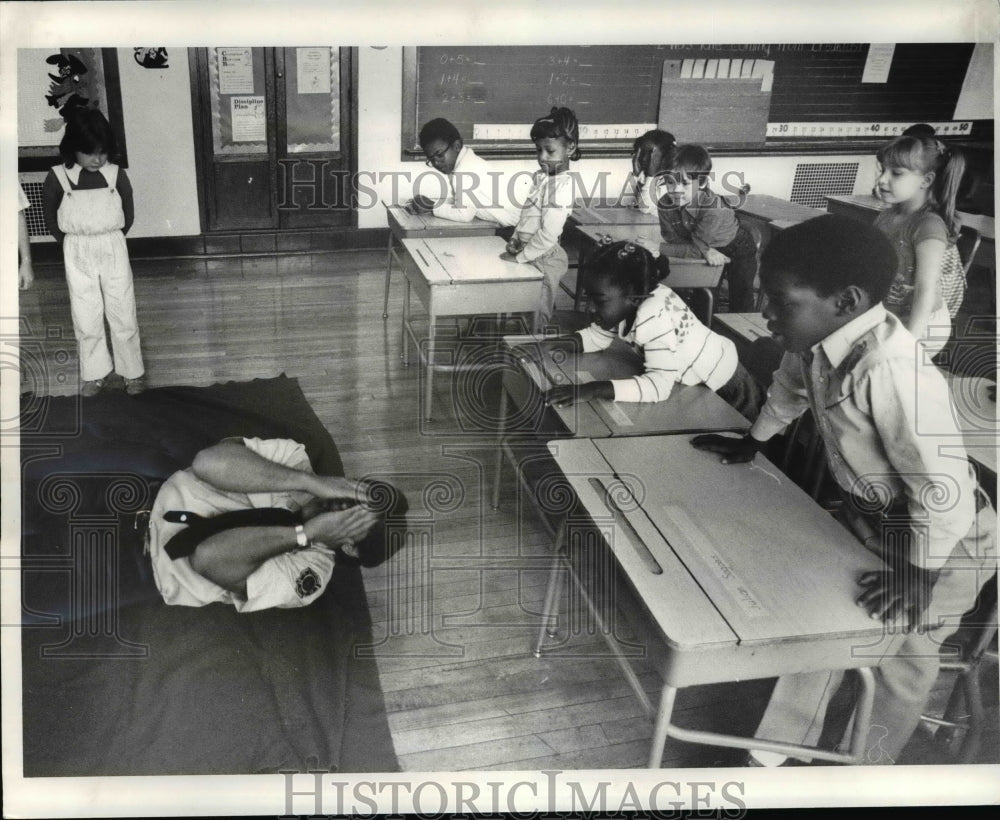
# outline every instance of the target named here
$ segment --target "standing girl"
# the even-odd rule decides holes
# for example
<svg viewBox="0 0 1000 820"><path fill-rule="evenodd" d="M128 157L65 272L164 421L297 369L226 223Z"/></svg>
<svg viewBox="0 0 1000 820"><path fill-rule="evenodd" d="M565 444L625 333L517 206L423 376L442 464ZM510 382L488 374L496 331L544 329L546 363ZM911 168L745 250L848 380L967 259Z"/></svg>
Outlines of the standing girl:
<svg viewBox="0 0 1000 820"><path fill-rule="evenodd" d="M953 316L961 303L965 285L964 274L955 244L959 228L955 210L955 201L965 166L961 153L944 145L933 136L900 136L881 148L876 156L880 167L875 194L890 207L878 215L875 225L892 240L899 261L895 279L885 302L886 307L900 318L929 354L937 353L947 341Z"/></svg>
<svg viewBox="0 0 1000 820"><path fill-rule="evenodd" d="M620 241L603 248L588 266L584 284L591 306L594 323L573 335L583 353L607 349L616 339L625 341L641 352L644 358L644 372L630 378L557 386L547 392L547 403L558 406L599 399L627 402L656 402L666 400L677 382L686 385L705 384L751 421L755 420L764 398L763 391L739 361L734 343L712 331L700 322L681 298L661 281L666 267L640 246Z"/></svg>
<svg viewBox="0 0 1000 820"><path fill-rule="evenodd" d="M52 167L43 186L43 206L49 230L62 246L75 335L78 343L83 397L96 395L107 386L114 372L123 378L126 392L132 396L143 391L145 384L131 270L125 237L134 219L132 188L125 172L107 158L116 154L115 138L107 119L97 110L83 109L70 116L59 150L65 163ZM110 328L114 362L109 354L104 327L105 317Z"/></svg>
<svg viewBox="0 0 1000 820"><path fill-rule="evenodd" d="M510 261L532 264L543 273L542 296L532 324L535 333L542 333L553 312L556 290L562 277L568 271L568 256L559 243L565 223L574 206L572 180L568 173L570 161L579 159L579 127L575 114L569 108L552 108L548 116L536 120L529 134L536 147L537 159L541 170L536 174L513 235L501 257Z"/></svg>

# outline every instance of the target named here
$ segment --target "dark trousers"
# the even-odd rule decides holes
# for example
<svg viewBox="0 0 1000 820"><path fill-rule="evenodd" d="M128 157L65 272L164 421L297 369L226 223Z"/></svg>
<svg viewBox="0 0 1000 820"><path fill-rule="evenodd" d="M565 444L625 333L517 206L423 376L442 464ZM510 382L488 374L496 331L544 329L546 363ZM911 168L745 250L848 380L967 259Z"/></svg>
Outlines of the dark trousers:
<svg viewBox="0 0 1000 820"><path fill-rule="evenodd" d="M714 392L722 398L751 422L755 421L766 398L763 390L754 378L741 363L737 363L736 370L727 382Z"/></svg>
<svg viewBox="0 0 1000 820"><path fill-rule="evenodd" d="M747 229L741 225L734 239L726 246L715 248L731 259L725 269L729 285L729 312L755 312L755 303L753 286L757 271L757 253L756 244Z"/></svg>

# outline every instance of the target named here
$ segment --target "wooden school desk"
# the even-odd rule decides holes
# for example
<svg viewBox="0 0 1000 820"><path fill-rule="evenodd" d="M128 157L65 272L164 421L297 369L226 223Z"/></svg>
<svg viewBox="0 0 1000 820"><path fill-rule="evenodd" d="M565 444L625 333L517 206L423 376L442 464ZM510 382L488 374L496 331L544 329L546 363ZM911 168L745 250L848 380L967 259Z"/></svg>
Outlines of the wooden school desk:
<svg viewBox="0 0 1000 820"><path fill-rule="evenodd" d="M546 351L538 361L521 359L515 350L526 345L529 350L538 336L504 336L503 343L516 367L503 369L492 506L499 508L500 479L504 459L517 465L515 440L572 436L594 438L649 435L653 433L746 432L750 422L713 391L703 385L675 385L667 399L660 402L620 402L600 400L578 403L565 407L547 407L542 394L553 386L628 377L643 372L643 359L623 342L617 340L605 351L573 354L570 344ZM523 418L525 413L530 414L528 431L508 428L512 418Z"/></svg>
<svg viewBox="0 0 1000 820"><path fill-rule="evenodd" d="M841 214L869 222L873 222L880 211L888 206L871 194L861 194L859 195L826 195L827 207L828 212ZM984 240L995 240L995 219L989 216L958 211L957 214L962 225L976 229Z"/></svg>
<svg viewBox="0 0 1000 820"><path fill-rule="evenodd" d="M670 436L556 440L547 445L590 520L567 518L559 530L535 655L545 651L557 614L563 570L583 594L570 600L583 599L647 712L656 719L648 766L659 768L666 738L720 746L802 754L802 746L683 728L671 722L677 690L684 687L825 670L857 670L862 684L849 754L808 749L811 758L857 763L864 753L873 692L872 669L891 645L882 625L855 604L860 573L881 568L881 562L759 453L752 464L722 465L717 454L694 450L687 434ZM610 589L610 579L580 577L570 560L581 550L592 546L595 525L619 570L612 598L632 597L638 642L625 649L600 614L612 611L590 597L593 592ZM637 652L653 661L663 679L658 708L651 704L627 660ZM588 560L586 566L609 566Z"/></svg>
<svg viewBox="0 0 1000 820"><path fill-rule="evenodd" d="M712 330L732 340L736 346L738 358L760 385L765 388L770 385L773 373L780 362L783 352L779 344L773 340L767 328L767 322L759 312L753 313L717 313L713 319Z"/></svg>
<svg viewBox="0 0 1000 820"><path fill-rule="evenodd" d="M433 375L439 365L433 361L437 317L482 314L535 313L541 297L542 273L532 265L506 261L499 258L506 248L506 241L497 235L434 239L405 239L401 241L405 252L402 260L405 282L402 324L402 352L404 363L409 363L408 343L411 338L426 369L424 418L431 419ZM411 322L410 309L411 288L427 310L429 323L425 351L421 346Z"/></svg>
<svg viewBox="0 0 1000 820"><path fill-rule="evenodd" d="M579 225L635 225L658 224L658 214L650 214L630 204L615 204L616 200L595 200L588 203L581 202L576 204L566 223L571 227Z"/></svg>
<svg viewBox="0 0 1000 820"><path fill-rule="evenodd" d="M826 196L828 212L840 214L872 223L880 211L888 206L870 194ZM975 229L979 234L982 242L974 257L974 262L995 270L995 219L989 216L958 211L957 215L962 226Z"/></svg>
<svg viewBox="0 0 1000 820"><path fill-rule="evenodd" d="M398 243L407 238L438 238L468 236L486 236L495 235L501 228L498 224L474 218L471 222L458 222L437 217L432 214L410 214L401 206L386 206L389 232L383 315L383 320L388 318L388 303L391 274L394 258L403 268L403 263L398 253Z"/></svg>
<svg viewBox="0 0 1000 820"><path fill-rule="evenodd" d="M623 224L577 225L574 229L580 241L580 253L574 299L574 309L579 310L582 299L584 274L589 259L603 244L640 239L647 248L658 248L662 240L658 222L654 224ZM721 280L724 266L711 266L701 259L683 259L670 257L670 274L665 284L674 290L691 289L700 290L707 295L707 317L700 317L705 325L710 325L714 303L714 292Z"/></svg>
<svg viewBox="0 0 1000 820"><path fill-rule="evenodd" d="M774 196L758 194L747 194L735 208L740 217L741 222L747 222L756 227L760 235L760 249L763 250L775 233L812 218L823 215L826 211L808 206L796 204Z"/></svg>
<svg viewBox="0 0 1000 820"><path fill-rule="evenodd" d="M632 205L632 199L618 205L619 200L594 199L588 202L581 201L576 203L573 210L568 218L565 233L572 243L579 245L580 238L577 234L577 228L582 225L599 226L616 225L633 226L658 224L658 215L648 214ZM582 279L580 263L583 255L582 247L579 252L576 264L570 266L577 268L576 284L571 288L561 282L560 285L565 292L574 298L574 310L579 310L579 297Z"/></svg>
<svg viewBox="0 0 1000 820"><path fill-rule="evenodd" d="M769 195L755 194L746 194L735 209L739 213L757 220L765 225L777 221L786 224L790 223L795 224L825 214L823 210L803 205L796 204L780 198Z"/></svg>

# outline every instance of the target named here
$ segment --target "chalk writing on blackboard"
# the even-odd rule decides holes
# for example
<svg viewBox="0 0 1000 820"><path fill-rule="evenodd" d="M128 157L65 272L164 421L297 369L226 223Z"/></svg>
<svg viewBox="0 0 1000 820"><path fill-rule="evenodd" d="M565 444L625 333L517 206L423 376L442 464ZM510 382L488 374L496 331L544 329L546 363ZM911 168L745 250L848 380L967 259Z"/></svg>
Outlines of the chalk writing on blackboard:
<svg viewBox="0 0 1000 820"><path fill-rule="evenodd" d="M870 43L699 44L559 46L456 46L404 48L403 120L404 154L421 157L416 135L421 123L438 116L452 120L464 139L485 148L531 150L521 128L557 105L573 108L581 123L595 128L608 124L660 124L682 140L695 141L707 130L701 126L685 136L662 104L664 64L673 61L699 67L705 80L734 79L734 67L741 71L762 61L774 63L767 116L760 122L761 105L755 105L752 129L739 114L702 111L699 116L714 115L715 123L709 131L708 148L780 148L795 140L871 148L871 131L788 128L775 143L771 123L896 123L952 120L975 44L971 43L897 43L884 82L862 82ZM632 140L611 136L595 139L606 148L628 152Z"/></svg>

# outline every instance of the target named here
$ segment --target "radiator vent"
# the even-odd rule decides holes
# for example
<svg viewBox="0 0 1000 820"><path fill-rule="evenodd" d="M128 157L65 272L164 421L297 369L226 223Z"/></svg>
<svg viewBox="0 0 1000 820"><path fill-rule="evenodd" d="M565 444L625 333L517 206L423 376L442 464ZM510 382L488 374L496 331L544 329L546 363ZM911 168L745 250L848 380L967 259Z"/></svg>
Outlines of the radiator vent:
<svg viewBox="0 0 1000 820"><path fill-rule="evenodd" d="M42 197L43 181L34 182L22 181L21 185L32 206L24 211L30 237L49 236L49 231L46 225L42 205Z"/></svg>
<svg viewBox="0 0 1000 820"><path fill-rule="evenodd" d="M797 164L790 197L791 202L802 205L826 209L825 195L849 195L853 193L860 162L838 162L836 163L801 163Z"/></svg>

